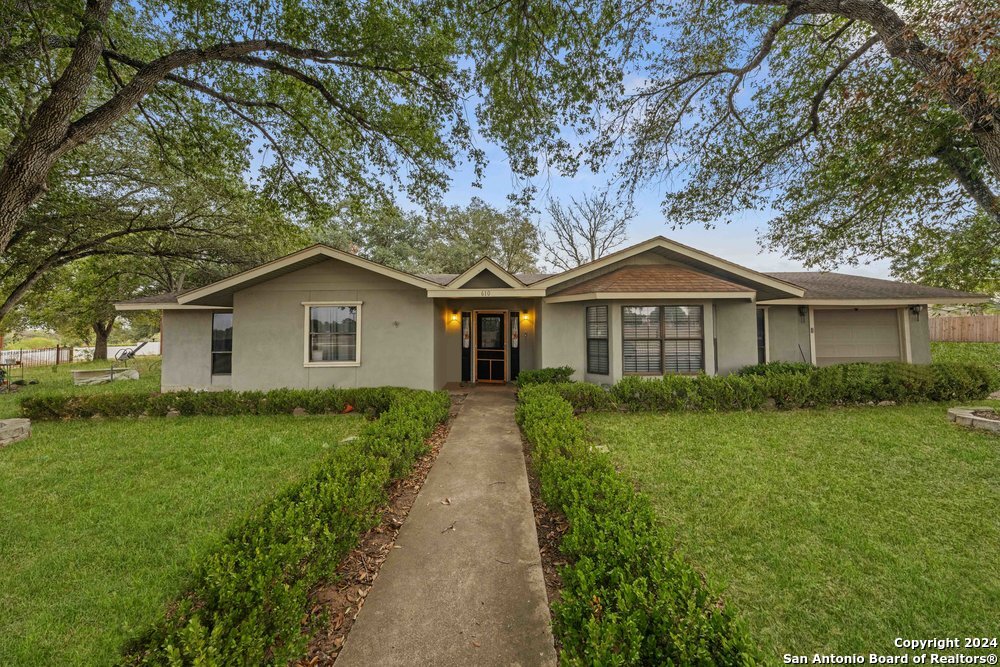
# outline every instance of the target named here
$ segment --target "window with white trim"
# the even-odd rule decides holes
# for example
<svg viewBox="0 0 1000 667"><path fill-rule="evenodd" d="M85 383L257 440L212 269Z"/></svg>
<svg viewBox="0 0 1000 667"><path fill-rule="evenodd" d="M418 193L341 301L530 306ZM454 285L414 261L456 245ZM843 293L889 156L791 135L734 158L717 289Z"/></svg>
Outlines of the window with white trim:
<svg viewBox="0 0 1000 667"><path fill-rule="evenodd" d="M703 308L699 305L665 305L661 306L624 306L622 311L623 319L623 371L627 374L694 374L704 369L704 335Z"/></svg>
<svg viewBox="0 0 1000 667"><path fill-rule="evenodd" d="M212 315L211 367L211 375L231 375L232 369L233 327L233 312L218 312Z"/></svg>
<svg viewBox="0 0 1000 667"><path fill-rule="evenodd" d="M358 365L360 360L359 332L360 328L360 303L306 303L306 365Z"/></svg>
<svg viewBox="0 0 1000 667"><path fill-rule="evenodd" d="M609 329L608 306L589 306L586 310L587 362L587 373L599 375L609 375Z"/></svg>

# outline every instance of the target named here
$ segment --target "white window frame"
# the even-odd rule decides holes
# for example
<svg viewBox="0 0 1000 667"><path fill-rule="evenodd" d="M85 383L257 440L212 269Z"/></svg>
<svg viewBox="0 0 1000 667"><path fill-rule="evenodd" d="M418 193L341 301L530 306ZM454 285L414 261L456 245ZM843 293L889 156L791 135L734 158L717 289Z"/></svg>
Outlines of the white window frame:
<svg viewBox="0 0 1000 667"><path fill-rule="evenodd" d="M362 301L322 301L318 302L302 302L304 313L304 356L304 367L357 367L361 365L362 353ZM356 332L356 359L352 361L311 361L310 356L310 311L311 307L355 307L357 311Z"/></svg>

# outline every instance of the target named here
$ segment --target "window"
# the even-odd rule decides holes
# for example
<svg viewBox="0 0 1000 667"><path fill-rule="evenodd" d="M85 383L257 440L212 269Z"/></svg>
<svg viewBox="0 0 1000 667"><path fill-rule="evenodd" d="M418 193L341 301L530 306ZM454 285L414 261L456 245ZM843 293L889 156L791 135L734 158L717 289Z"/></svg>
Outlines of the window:
<svg viewBox="0 0 1000 667"><path fill-rule="evenodd" d="M306 327L307 335L305 364L321 366L359 365L360 359L359 333L360 329L360 303L334 304L306 304Z"/></svg>
<svg viewBox="0 0 1000 667"><path fill-rule="evenodd" d="M626 374L661 374L668 373L691 374L704 369L703 310L701 306L629 306L623 307L623 369Z"/></svg>
<svg viewBox="0 0 1000 667"><path fill-rule="evenodd" d="M233 316L231 312L213 313L212 320L211 367L211 375L230 375L232 368Z"/></svg>
<svg viewBox="0 0 1000 667"><path fill-rule="evenodd" d="M599 375L609 375L609 331L608 306L590 306L586 310L587 362L587 372Z"/></svg>

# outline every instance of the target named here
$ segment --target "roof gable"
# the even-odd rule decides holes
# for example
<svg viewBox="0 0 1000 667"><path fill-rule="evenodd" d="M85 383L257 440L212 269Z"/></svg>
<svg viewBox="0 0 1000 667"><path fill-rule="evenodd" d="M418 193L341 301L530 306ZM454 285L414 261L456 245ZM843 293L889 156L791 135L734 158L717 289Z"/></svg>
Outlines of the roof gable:
<svg viewBox="0 0 1000 667"><path fill-rule="evenodd" d="M681 293L739 293L753 295L754 289L685 267L674 265L627 265L591 279L576 284L555 294L561 296L576 295L592 293L647 293L658 292Z"/></svg>
<svg viewBox="0 0 1000 667"><path fill-rule="evenodd" d="M195 289L178 296L177 303L184 304L229 305L216 303L222 296L227 298L234 292L328 259L338 260L379 274L413 286L424 288L435 288L441 286L418 276L394 269L349 253L321 244L316 244L295 253L290 254L254 268L234 275L201 288Z"/></svg>
<svg viewBox="0 0 1000 667"><path fill-rule="evenodd" d="M629 247L562 273L543 279L531 286L535 287L551 289L566 281L585 276L589 273L604 269L618 262L645 253L653 252L683 263L696 270L709 269L720 274L721 279L740 284L745 284L756 289L762 289L782 297L801 297L806 291L797 285L728 261L673 241L662 236L658 236L649 240Z"/></svg>
<svg viewBox="0 0 1000 667"><path fill-rule="evenodd" d="M526 285L490 258L484 257L453 279L446 287L453 289L461 288L472 282L482 283L481 274L490 272L497 280L491 285L480 284L470 285L470 288L484 286L499 287L522 288Z"/></svg>

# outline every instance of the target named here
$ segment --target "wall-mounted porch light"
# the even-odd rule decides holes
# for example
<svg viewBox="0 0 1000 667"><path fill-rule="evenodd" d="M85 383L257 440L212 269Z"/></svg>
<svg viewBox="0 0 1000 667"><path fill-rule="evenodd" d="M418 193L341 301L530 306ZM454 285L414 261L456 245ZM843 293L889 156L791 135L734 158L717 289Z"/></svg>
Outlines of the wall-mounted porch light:
<svg viewBox="0 0 1000 667"><path fill-rule="evenodd" d="M808 315L808 307L803 305L798 306L798 313L800 318L800 322L805 323Z"/></svg>
<svg viewBox="0 0 1000 667"><path fill-rule="evenodd" d="M530 314L527 312L522 312L521 317L522 322L527 324L530 320Z"/></svg>
<svg viewBox="0 0 1000 667"><path fill-rule="evenodd" d="M920 321L920 314L923 308L921 305L910 305L909 309L911 316L915 321Z"/></svg>
<svg viewBox="0 0 1000 667"><path fill-rule="evenodd" d="M450 316L450 322L453 324L457 324L459 321L459 313L457 310L453 310Z"/></svg>

